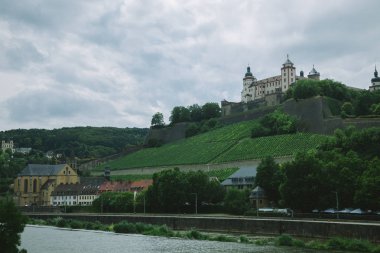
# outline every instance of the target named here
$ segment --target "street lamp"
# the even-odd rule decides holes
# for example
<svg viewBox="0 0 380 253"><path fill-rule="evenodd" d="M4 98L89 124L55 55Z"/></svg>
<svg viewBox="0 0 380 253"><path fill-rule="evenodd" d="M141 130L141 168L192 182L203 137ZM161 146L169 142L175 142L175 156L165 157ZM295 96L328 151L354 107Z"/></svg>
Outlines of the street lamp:
<svg viewBox="0 0 380 253"><path fill-rule="evenodd" d="M337 219L339 219L339 205L338 192L337 191L333 191L334 194L335 192L336 200L336 209Z"/></svg>
<svg viewBox="0 0 380 253"><path fill-rule="evenodd" d="M195 214L199 213L197 211L197 193L190 193L195 195Z"/></svg>

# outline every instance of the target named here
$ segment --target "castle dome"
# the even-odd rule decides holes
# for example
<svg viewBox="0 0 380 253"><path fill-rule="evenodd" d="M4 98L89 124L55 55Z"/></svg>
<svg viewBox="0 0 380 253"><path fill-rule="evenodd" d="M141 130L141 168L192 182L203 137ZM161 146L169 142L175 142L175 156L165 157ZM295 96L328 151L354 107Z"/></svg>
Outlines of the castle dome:
<svg viewBox="0 0 380 253"><path fill-rule="evenodd" d="M253 75L250 70L250 66L247 67L247 73L246 71L245 77L253 77Z"/></svg>

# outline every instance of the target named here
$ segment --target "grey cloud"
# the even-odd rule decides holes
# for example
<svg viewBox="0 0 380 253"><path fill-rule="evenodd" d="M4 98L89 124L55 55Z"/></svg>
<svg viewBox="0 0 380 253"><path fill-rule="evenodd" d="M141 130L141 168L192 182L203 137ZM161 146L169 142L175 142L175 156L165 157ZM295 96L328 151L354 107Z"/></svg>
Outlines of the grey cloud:
<svg viewBox="0 0 380 253"><path fill-rule="evenodd" d="M38 122L44 122L53 119L61 118L63 120L67 120L73 117L82 115L83 118L92 117L102 117L106 115L120 116L110 104L104 101L89 100L89 99L79 97L74 94L51 90L44 91L26 91L17 95L17 96L11 98L6 101L5 106L8 112L10 120L21 123L29 122L33 121Z"/></svg>

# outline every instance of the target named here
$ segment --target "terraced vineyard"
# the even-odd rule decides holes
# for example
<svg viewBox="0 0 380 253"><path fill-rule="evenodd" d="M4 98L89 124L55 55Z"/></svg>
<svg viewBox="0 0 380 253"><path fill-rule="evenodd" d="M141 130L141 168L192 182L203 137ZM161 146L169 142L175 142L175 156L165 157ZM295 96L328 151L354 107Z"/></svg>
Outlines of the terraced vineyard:
<svg viewBox="0 0 380 253"><path fill-rule="evenodd" d="M210 177L216 177L221 182L223 181L238 170L238 168L227 168L223 169L214 169L206 172L204 173ZM146 179L152 179L154 175L150 174L144 174L138 175L133 174L129 175L119 175L111 176L111 180L114 181L136 181Z"/></svg>
<svg viewBox="0 0 380 253"><path fill-rule="evenodd" d="M220 154L232 147L237 142L231 141L209 143L190 140L185 140L171 144L170 144L157 148L147 148L110 162L105 166L109 166L112 169L124 169L140 167L144 167L163 166L168 165L168 166L184 164L206 164Z"/></svg>
<svg viewBox="0 0 380 253"><path fill-rule="evenodd" d="M276 157L292 155L298 152L306 150L314 149L324 141L327 137L322 135L318 135L305 133L296 133L298 134L281 135L265 137L253 138L255 139L248 138L244 139L237 144L226 152L213 161L217 163L224 162L232 161L256 159L260 159L270 155Z"/></svg>
<svg viewBox="0 0 380 253"><path fill-rule="evenodd" d="M258 159L270 155L275 157L292 155L299 151L315 148L327 137L319 135L305 134L298 134L264 137L252 139L250 137L252 127L255 121L245 121L214 130L209 132L173 143L157 148L147 148L110 162L101 167L108 166L113 170L143 167L173 166L177 165L217 163L241 160Z"/></svg>

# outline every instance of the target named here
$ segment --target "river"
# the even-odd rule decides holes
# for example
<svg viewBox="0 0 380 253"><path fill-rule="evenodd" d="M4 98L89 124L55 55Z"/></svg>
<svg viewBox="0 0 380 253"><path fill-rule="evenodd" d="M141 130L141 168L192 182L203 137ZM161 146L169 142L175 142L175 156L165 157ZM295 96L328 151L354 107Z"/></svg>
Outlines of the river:
<svg viewBox="0 0 380 253"><path fill-rule="evenodd" d="M157 237L153 236L117 234L112 232L64 229L60 228L41 226L26 226L24 231L21 235L21 248L25 248L30 253L106 253L110 252L123 253L154 253L158 252L173 253L206 253L216 252L220 253L235 252L248 253L252 252L259 253L299 253L303 252L312 253L320 253L323 251L317 251L293 248L268 246L258 246L250 244L232 243L209 241L190 240L174 238Z"/></svg>

